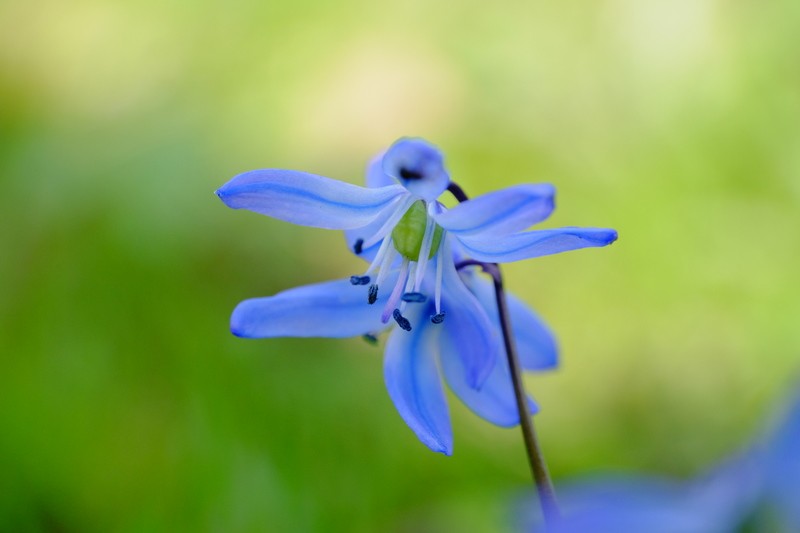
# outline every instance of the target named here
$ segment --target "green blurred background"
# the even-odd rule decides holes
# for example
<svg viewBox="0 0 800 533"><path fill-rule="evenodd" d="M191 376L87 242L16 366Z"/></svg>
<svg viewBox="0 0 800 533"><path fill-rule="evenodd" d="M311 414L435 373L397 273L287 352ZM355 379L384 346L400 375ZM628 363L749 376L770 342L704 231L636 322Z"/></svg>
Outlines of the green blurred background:
<svg viewBox="0 0 800 533"><path fill-rule="evenodd" d="M381 349L355 340L240 340L227 331L229 313L239 300L357 272L363 267L345 250L341 235L228 210L212 191L240 171L264 167L294 168L361 183L366 159L401 135L421 135L443 148L453 177L473 195L516 183L548 181L557 185L559 208L546 225L614 226L621 239L611 247L537 259L505 268L511 290L531 303L556 331L563 351L559 371L529 377L528 386L544 408L535 420L556 481L604 469L641 469L684 477L738 447L759 425L763 413L797 375L800 286L800 49L797 45L798 1L678 0L395 2L338 1L138 2L7 0L0 4L0 246L0 531L502 531L510 521L508 503L530 482L518 431L494 428L451 401L456 451L450 459L425 450L398 416L383 387Z"/></svg>

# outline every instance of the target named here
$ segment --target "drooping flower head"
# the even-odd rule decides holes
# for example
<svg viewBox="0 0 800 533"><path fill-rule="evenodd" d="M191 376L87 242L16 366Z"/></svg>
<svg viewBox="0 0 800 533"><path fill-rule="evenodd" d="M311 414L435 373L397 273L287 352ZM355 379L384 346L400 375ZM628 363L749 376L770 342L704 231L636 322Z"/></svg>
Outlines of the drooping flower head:
<svg viewBox="0 0 800 533"><path fill-rule="evenodd" d="M455 262L467 257L486 262L505 262L592 246L603 246L616 240L616 231L606 229L574 228L519 232L548 217L553 208L554 188L550 185L521 185L483 195L447 210L437 199L451 184L441 151L422 139L403 138L373 160L367 170L367 189L303 172L273 169L251 171L235 177L216 192L229 207L243 208L297 224L344 231L351 251L370 262L365 271L342 280L292 289L270 297L243 301L232 313L231 330L241 337L311 336L338 337L365 335L372 338L389 328L384 369L387 390L403 418L422 441L433 450L451 454L452 436L440 371L455 393L476 413L497 425L510 426L519 422L507 365L498 354L501 350L496 308L486 283L467 269L458 270ZM530 369L550 368L556 364L555 341L540 320L518 300L509 298L511 317L523 367Z"/></svg>
<svg viewBox="0 0 800 533"><path fill-rule="evenodd" d="M450 178L445 168L442 154L433 146L421 139L405 138L395 142L381 161L381 168L386 175L396 180L413 194L429 202L435 201L447 188L450 182Z"/></svg>

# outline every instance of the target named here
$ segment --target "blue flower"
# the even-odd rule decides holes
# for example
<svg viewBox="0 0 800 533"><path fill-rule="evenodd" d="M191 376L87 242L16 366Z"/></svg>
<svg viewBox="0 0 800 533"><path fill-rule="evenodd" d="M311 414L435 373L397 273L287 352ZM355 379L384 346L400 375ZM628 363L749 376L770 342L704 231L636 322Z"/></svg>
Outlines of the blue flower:
<svg viewBox="0 0 800 533"><path fill-rule="evenodd" d="M727 533L735 531L756 531L787 533L800 531L800 389L798 389L778 423L748 448L695 479L685 482L649 477L625 476L610 477L574 484L559 491L565 515L556 527L547 529L548 533L608 532L619 533L659 532L670 533Z"/></svg>
<svg viewBox="0 0 800 533"><path fill-rule="evenodd" d="M289 289L274 296L243 301L232 313L231 328L236 336L255 338L290 336L301 337L346 337L364 335L373 338L386 329L392 329L386 344L384 372L388 391L402 418L428 448L448 455L452 453L452 433L440 371L452 389L475 413L496 424L508 426L519 423L507 366L503 360L496 308L490 286L467 269L457 270L455 260L466 256L484 262L507 262L581 248L607 245L616 239L616 231L596 228L567 228L520 232L552 213L554 189L549 185L521 185L490 193L446 209L437 199L451 183L440 151L422 139L403 138L369 164L366 188L298 171L271 169L251 171L235 177L216 192L228 207L247 209L292 223L321 228L344 230L351 250L370 263L365 271L346 279ZM524 368L541 369L556 365L556 348L551 334L538 318L519 301L510 296L511 317Z"/></svg>

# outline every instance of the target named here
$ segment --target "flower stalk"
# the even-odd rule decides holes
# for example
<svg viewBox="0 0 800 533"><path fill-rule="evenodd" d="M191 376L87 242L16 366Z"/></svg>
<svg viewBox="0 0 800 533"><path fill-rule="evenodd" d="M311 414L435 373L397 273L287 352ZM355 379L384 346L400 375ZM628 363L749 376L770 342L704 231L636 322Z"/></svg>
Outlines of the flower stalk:
<svg viewBox="0 0 800 533"><path fill-rule="evenodd" d="M536 486L543 517L546 525L551 526L559 519L560 514L553 484L548 471L545 460L537 439L522 377L522 368L516 349L505 294L502 275L499 265L470 259L459 262L456 266L457 270L470 266L478 266L487 274L492 277L495 293L499 319L507 358L511 375L515 398L520 417L520 423L531 473ZM468 201L468 197L460 186L451 181L447 190L460 202Z"/></svg>

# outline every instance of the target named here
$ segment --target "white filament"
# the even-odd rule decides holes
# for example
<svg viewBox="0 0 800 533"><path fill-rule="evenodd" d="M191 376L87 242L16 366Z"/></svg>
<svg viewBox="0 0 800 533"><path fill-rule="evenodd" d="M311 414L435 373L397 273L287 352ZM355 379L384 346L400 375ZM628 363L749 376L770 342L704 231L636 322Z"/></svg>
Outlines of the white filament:
<svg viewBox="0 0 800 533"><path fill-rule="evenodd" d="M391 245L392 239L391 235L388 235L383 241L377 252L375 257L370 265L366 271L364 275L370 275L380 266L389 247Z"/></svg>
<svg viewBox="0 0 800 533"><path fill-rule="evenodd" d="M413 288L414 286L414 292L419 292L426 270L436 226L434 220L429 216L427 216L425 231L417 262L418 266L416 273Z"/></svg>
<svg viewBox="0 0 800 533"><path fill-rule="evenodd" d="M399 205L395 211L386 221L375 234L363 242L362 248L366 249L374 245L392 231L397 224L411 206L416 200L414 196L408 194L399 201Z"/></svg>
<svg viewBox="0 0 800 533"><path fill-rule="evenodd" d="M438 315L440 312L440 307L442 287L442 282L444 262L444 254L450 254L450 248L445 241L444 244L446 245L440 248L436 256L436 268L435 293L435 310ZM442 239L444 242L446 236L443 232Z"/></svg>
<svg viewBox="0 0 800 533"><path fill-rule="evenodd" d="M387 323L389 318L392 314L394 309L397 307L397 303L401 296L403 289L406 285L409 267L409 261L407 258L403 258L398 279L392 292L385 306L380 320L384 323Z"/></svg>

